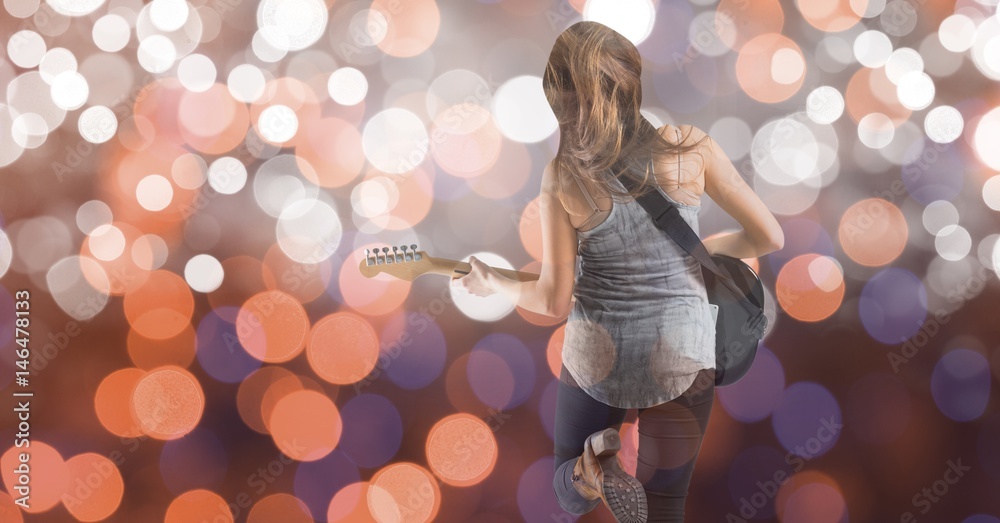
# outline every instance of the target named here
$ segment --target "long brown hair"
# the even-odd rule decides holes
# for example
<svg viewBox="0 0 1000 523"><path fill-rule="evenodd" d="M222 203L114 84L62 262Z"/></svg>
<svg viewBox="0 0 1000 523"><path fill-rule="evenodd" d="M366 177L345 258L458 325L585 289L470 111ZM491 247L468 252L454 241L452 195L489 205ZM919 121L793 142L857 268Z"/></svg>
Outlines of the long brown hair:
<svg viewBox="0 0 1000 523"><path fill-rule="evenodd" d="M640 113L642 98L641 78L642 60L638 50L632 42L614 30L597 22L584 21L573 24L559 35L554 44L543 76L543 89L559 123L560 141L553 165L557 174L566 173L592 181L602 194L614 198L637 197L653 189L655 181L649 166L652 157L688 152L697 147L706 137L693 144L684 145L669 143ZM611 177L630 177L642 183L640 190L633 192L610 184ZM562 192L558 190L560 201L564 202ZM688 141L686 135L680 143Z"/></svg>

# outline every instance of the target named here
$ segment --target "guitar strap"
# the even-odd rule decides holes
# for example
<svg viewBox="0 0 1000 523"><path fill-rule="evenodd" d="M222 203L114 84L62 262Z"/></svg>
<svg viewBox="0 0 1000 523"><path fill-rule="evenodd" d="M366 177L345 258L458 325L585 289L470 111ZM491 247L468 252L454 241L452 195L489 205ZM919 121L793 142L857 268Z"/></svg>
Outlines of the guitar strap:
<svg viewBox="0 0 1000 523"><path fill-rule="evenodd" d="M677 208L669 203L658 190L654 189L635 199L651 216L658 227L664 231L687 252L720 278L721 282L738 297L743 297L740 301L746 308L747 303L754 306L755 310L747 309L752 314L764 309L752 292L744 291L737 286L731 275L719 267L712 258L698 236L680 214ZM622 184L631 191L637 190L640 186L637 181L625 176L619 178Z"/></svg>

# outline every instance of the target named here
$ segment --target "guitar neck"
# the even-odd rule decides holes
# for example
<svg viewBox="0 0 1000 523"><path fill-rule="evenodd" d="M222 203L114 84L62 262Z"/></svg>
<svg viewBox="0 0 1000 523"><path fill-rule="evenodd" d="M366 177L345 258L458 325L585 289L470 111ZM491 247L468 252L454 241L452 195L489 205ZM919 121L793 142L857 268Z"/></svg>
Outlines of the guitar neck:
<svg viewBox="0 0 1000 523"><path fill-rule="evenodd" d="M467 262L437 258L432 258L432 264L434 268L434 273L448 276L452 278L457 278L468 274L471 270L471 264ZM500 274L508 278L518 281L533 281L538 280L540 275L538 274L502 268L491 267Z"/></svg>

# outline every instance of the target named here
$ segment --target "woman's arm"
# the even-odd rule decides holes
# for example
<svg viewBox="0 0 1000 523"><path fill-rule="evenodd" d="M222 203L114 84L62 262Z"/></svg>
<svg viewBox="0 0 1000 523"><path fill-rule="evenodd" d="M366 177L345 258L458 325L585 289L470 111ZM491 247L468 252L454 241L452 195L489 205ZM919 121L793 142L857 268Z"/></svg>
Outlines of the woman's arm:
<svg viewBox="0 0 1000 523"><path fill-rule="evenodd" d="M539 202L542 231L543 255L539 280L522 282L504 277L484 263L474 257L469 260L472 268L469 274L452 281L453 285L464 287L471 293L482 296L498 292L505 294L520 307L533 312L554 317L563 317L568 313L571 303L575 278L576 259L578 244L575 228L571 224L568 214L557 197L558 181L550 163L543 171Z"/></svg>
<svg viewBox="0 0 1000 523"><path fill-rule="evenodd" d="M777 220L748 184L743 179L722 149L712 138L708 137L705 158L705 192L725 211L738 221L742 226L742 230L713 237L702 241L709 253L728 255L737 258L754 258L782 249L784 240L783 230Z"/></svg>

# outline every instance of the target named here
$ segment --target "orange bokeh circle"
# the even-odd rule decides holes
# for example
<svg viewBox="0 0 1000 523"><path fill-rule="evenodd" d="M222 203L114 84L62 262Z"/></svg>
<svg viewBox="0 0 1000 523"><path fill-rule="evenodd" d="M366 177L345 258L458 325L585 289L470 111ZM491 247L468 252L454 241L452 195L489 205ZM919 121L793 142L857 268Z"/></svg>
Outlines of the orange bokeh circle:
<svg viewBox="0 0 1000 523"><path fill-rule="evenodd" d="M244 349L253 357L264 362L277 363L289 361L298 355L305 346L305 339L310 327L308 317L302 304L292 296L282 291L272 290L259 293L247 300L240 309L236 321L237 336Z"/></svg>
<svg viewBox="0 0 1000 523"><path fill-rule="evenodd" d="M845 291L845 284L842 269L835 259L817 254L810 253L800 255L785 263L779 272L775 284L775 291L778 303L789 315L801 321L810 322L820 321L832 315L842 304Z"/></svg>
<svg viewBox="0 0 1000 523"><path fill-rule="evenodd" d="M489 425L481 419L466 413L458 413L446 417L440 420L430 429L425 446L428 465L433 473L444 482L453 486L464 487L480 483L492 472L496 464L498 452L497 442Z"/></svg>
<svg viewBox="0 0 1000 523"><path fill-rule="evenodd" d="M901 210L890 202L881 198L869 198L857 202L849 207L841 218L838 229L838 238L842 248L849 257L859 264L872 267L887 265L900 256L907 244L908 236L908 228L906 220Z"/></svg>
<svg viewBox="0 0 1000 523"><path fill-rule="evenodd" d="M348 312L339 312L327 316L316 322L310 334L306 352L309 363L318 376L328 382L341 385L355 383L363 379L374 369L379 357L379 342L377 333L370 323L362 317Z"/></svg>

